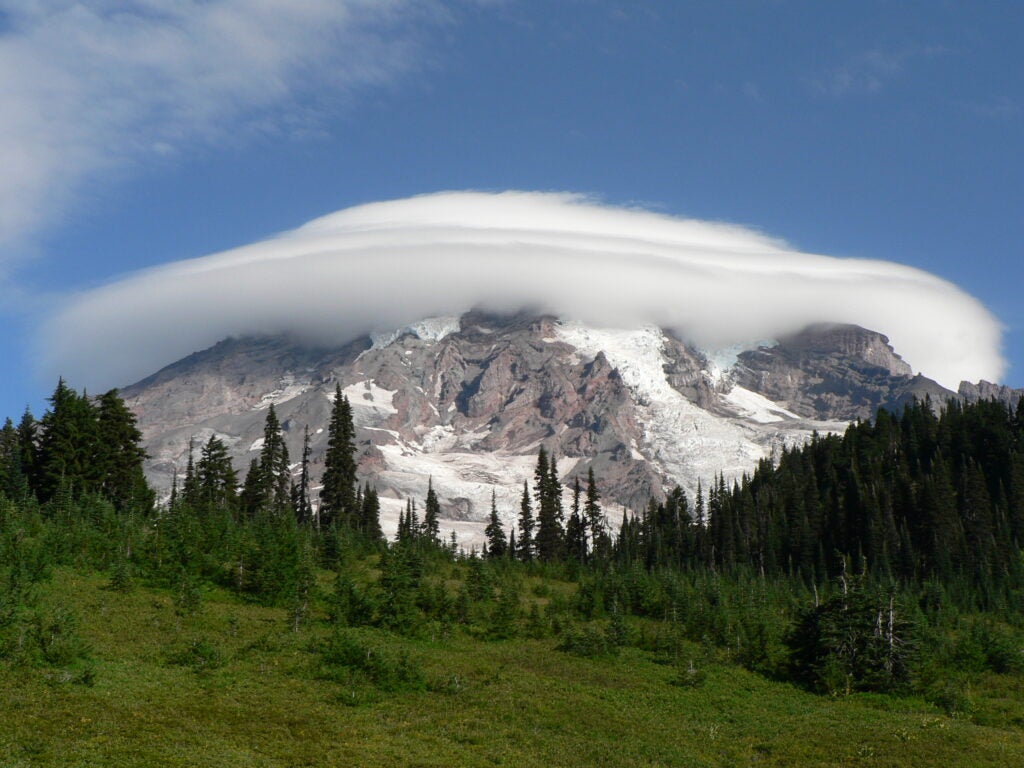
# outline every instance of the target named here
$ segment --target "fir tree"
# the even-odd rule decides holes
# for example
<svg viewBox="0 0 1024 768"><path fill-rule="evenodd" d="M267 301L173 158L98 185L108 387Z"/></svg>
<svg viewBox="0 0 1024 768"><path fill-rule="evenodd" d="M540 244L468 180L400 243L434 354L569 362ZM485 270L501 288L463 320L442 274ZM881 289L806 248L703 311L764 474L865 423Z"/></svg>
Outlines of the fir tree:
<svg viewBox="0 0 1024 768"><path fill-rule="evenodd" d="M492 501L489 522L485 529L485 534L487 538L487 549L486 553L489 558L494 559L500 558L505 555L507 546L503 530L500 523L496 502L496 494L492 488Z"/></svg>
<svg viewBox="0 0 1024 768"><path fill-rule="evenodd" d="M610 546L610 540L606 530L606 521L600 505L600 496L592 467L589 467L586 494L584 505L584 512L590 535L592 557L600 559L607 557Z"/></svg>
<svg viewBox="0 0 1024 768"><path fill-rule="evenodd" d="M263 479L262 472L258 459L252 458L249 468L245 478L239 500L241 509L247 517L253 518L266 504L264 492L266 484Z"/></svg>
<svg viewBox="0 0 1024 768"><path fill-rule="evenodd" d="M424 508L423 533L425 540L434 545L440 545L440 532L439 528L440 506L437 496L432 485L432 478L428 478L428 489Z"/></svg>
<svg viewBox="0 0 1024 768"><path fill-rule="evenodd" d="M52 498L60 486L65 486L75 496L96 490L98 474L94 459L97 449L97 428L95 411L86 395L79 395L61 379L49 401L51 406L44 416L40 425L38 494L43 501Z"/></svg>
<svg viewBox="0 0 1024 768"><path fill-rule="evenodd" d="M291 496L291 475L288 451L277 415L273 403L268 409L264 430L264 440L260 455L260 478L264 485L261 491L261 497L268 508L280 514L290 506Z"/></svg>
<svg viewBox="0 0 1024 768"><path fill-rule="evenodd" d="M97 426L96 454L94 459L99 477L98 491L119 509L134 507L142 511L149 511L154 501L154 494L147 484L143 471L143 463L147 455L141 446L142 436L134 416L114 388L100 396L96 410Z"/></svg>
<svg viewBox="0 0 1024 768"><path fill-rule="evenodd" d="M561 557L564 552L564 539L563 516L561 496L561 485L558 478L555 459L552 454L549 460L545 450L541 447L538 457L538 463L535 473L535 489L538 505L536 546L538 557L545 561L552 561Z"/></svg>
<svg viewBox="0 0 1024 768"><path fill-rule="evenodd" d="M355 435L351 409L348 399L342 394L339 382L336 387L333 407L328 429L328 444L324 460L323 487L320 494L319 523L321 530L336 525L353 525L355 513L356 475L355 448Z"/></svg>
<svg viewBox="0 0 1024 768"><path fill-rule="evenodd" d="M295 488L295 497L293 503L297 520L304 525L312 521L312 509L310 499L309 461L311 453L309 428L307 423L304 429L302 454L301 459L299 481Z"/></svg>
<svg viewBox="0 0 1024 768"><path fill-rule="evenodd" d="M18 424L17 429L18 441L21 452L20 462L22 471L25 477L31 492L38 493L39 483L39 466L38 423L27 406Z"/></svg>
<svg viewBox="0 0 1024 768"><path fill-rule="evenodd" d="M203 502L214 507L231 511L235 509L238 499L238 479L226 447L220 439L213 434L201 450L200 459L194 469L198 487L198 494Z"/></svg>
<svg viewBox="0 0 1024 768"><path fill-rule="evenodd" d="M359 529L369 540L376 541L383 537L380 525L380 508L379 499L376 489L371 487L367 483L362 495Z"/></svg>
<svg viewBox="0 0 1024 768"><path fill-rule="evenodd" d="M572 507L566 529L566 553L570 559L582 563L587 560L587 526L581 515L581 488L578 476L574 478Z"/></svg>
<svg viewBox="0 0 1024 768"><path fill-rule="evenodd" d="M519 519L519 533L517 553L520 559L527 562L534 558L533 534L535 523L532 508L530 491L527 481L524 482Z"/></svg>

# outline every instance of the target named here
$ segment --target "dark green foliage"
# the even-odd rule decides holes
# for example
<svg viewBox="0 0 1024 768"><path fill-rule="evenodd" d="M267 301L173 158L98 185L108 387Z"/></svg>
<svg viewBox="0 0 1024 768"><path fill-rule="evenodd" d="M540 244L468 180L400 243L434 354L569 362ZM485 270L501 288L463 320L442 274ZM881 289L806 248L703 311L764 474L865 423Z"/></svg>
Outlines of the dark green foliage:
<svg viewBox="0 0 1024 768"><path fill-rule="evenodd" d="M534 549L533 534L535 523L528 483L524 480L523 494L521 500L519 520L519 535L517 543L517 554L520 560L527 562L534 558Z"/></svg>
<svg viewBox="0 0 1024 768"><path fill-rule="evenodd" d="M97 437L95 461L98 484L94 490L110 501L119 509L133 508L145 511L152 507L154 496L143 475L142 465L146 455L141 447L142 435L136 425L136 420L114 388L100 396L97 407Z"/></svg>
<svg viewBox="0 0 1024 768"><path fill-rule="evenodd" d="M538 463L535 472L535 492L537 504L537 532L535 544L538 558L543 561L550 562L563 557L565 550L564 518L561 494L562 488L559 480L555 457L551 454L550 461L545 449L541 447L538 456Z"/></svg>
<svg viewBox="0 0 1024 768"><path fill-rule="evenodd" d="M794 627L785 640L790 650L790 663L793 677L813 690L834 695L860 691L898 692L908 688L916 647L916 631L893 592L870 586L857 579L850 585L844 583L841 591L829 600L800 612Z"/></svg>
<svg viewBox="0 0 1024 768"><path fill-rule="evenodd" d="M440 509L440 504L437 495L433 489L432 478L428 478L428 489L425 502L422 535L427 542L436 546L440 546L440 531L439 527Z"/></svg>
<svg viewBox="0 0 1024 768"><path fill-rule="evenodd" d="M499 520L495 493L492 489L492 495L490 515L488 524L485 529L485 533L487 540L487 546L486 553L489 558L495 559L504 557L508 548L508 543L505 538L504 533Z"/></svg>
<svg viewBox="0 0 1024 768"><path fill-rule="evenodd" d="M380 506L379 499L376 489L371 487L367 483L362 493L357 529L367 542L373 543L378 542L383 538L380 522Z"/></svg>
<svg viewBox="0 0 1024 768"><path fill-rule="evenodd" d="M875 422L854 424L842 435L815 436L806 447L784 451L776 465L764 460L753 474L728 488L719 476L707 491L698 491L692 518L681 491L625 520L615 551L621 562L641 561L648 567L710 568L723 571L753 566L764 574L790 575L812 583L837 578L845 560L863 564L872 577L912 582L934 579L970 593L981 607L1017 599L1023 577L1019 534L1024 516L1024 428L1015 411L993 401L967 405L951 402L937 415L929 402L909 404L899 416L882 411Z"/></svg>
<svg viewBox="0 0 1024 768"><path fill-rule="evenodd" d="M211 641L203 636L193 639L183 647L169 653L167 657L168 664L187 667L200 674L208 673L223 666L225 662L224 653Z"/></svg>
<svg viewBox="0 0 1024 768"><path fill-rule="evenodd" d="M103 496L121 510L131 509L146 512L152 507L154 497L143 476L142 463L145 457L135 419L115 390L107 392L94 402L84 393L79 395L61 379L49 401L51 406L38 426L27 412L18 431L20 453L17 457L10 455L4 463L0 452L0 478L14 484L14 496L26 496L25 490L34 492L41 501L51 501L61 494L75 498L88 494ZM10 437L8 432L4 440L5 445ZM2 463L10 468L3 471Z"/></svg>
<svg viewBox="0 0 1024 768"><path fill-rule="evenodd" d="M363 682L371 684L384 691L390 692L426 689L426 679L419 664L404 652L394 652L367 641L353 630L338 627L320 649L320 658L324 667L323 675L329 679L350 685Z"/></svg>
<svg viewBox="0 0 1024 768"><path fill-rule="evenodd" d="M309 463L311 451L309 428L307 424L304 429L299 482L294 486L292 504L297 521L301 524L307 524L313 522L313 511L310 498L310 486Z"/></svg>
<svg viewBox="0 0 1024 768"><path fill-rule="evenodd" d="M230 511L236 509L238 492L238 480L226 447L220 439L212 435L202 449L200 459L195 468L197 502L216 508Z"/></svg>
<svg viewBox="0 0 1024 768"><path fill-rule="evenodd" d="M588 557L587 530L588 526L582 516L581 507L581 489L578 476L574 480L572 505L569 518L566 527L565 539L566 547L565 557L569 560L584 564Z"/></svg>
<svg viewBox="0 0 1024 768"><path fill-rule="evenodd" d="M319 499L318 521L321 529L327 529L333 525L352 526L354 517L357 513L356 504L356 482L355 433L349 400L341 393L340 382L336 387L333 407L328 428L328 445L324 460L324 471Z"/></svg>
<svg viewBox="0 0 1024 768"><path fill-rule="evenodd" d="M260 512L269 512L278 515L284 515L291 507L291 476L288 452L274 406L271 404L268 409L259 459L253 463L247 476L243 496L243 503L246 514L255 518Z"/></svg>

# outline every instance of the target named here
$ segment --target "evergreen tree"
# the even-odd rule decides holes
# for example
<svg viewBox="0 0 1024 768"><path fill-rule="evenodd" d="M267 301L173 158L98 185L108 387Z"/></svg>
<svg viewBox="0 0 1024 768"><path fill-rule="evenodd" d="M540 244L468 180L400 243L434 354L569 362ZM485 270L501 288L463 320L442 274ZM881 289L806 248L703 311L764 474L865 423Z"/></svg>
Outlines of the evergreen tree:
<svg viewBox="0 0 1024 768"><path fill-rule="evenodd" d="M312 521L312 509L310 499L310 489L309 462L311 453L309 428L307 423L304 429L302 454L301 458L299 482L296 487L295 497L293 504L297 520L304 525Z"/></svg>
<svg viewBox="0 0 1024 768"><path fill-rule="evenodd" d="M574 480L572 508L566 528L566 553L569 559L582 563L586 561L588 552L587 539L587 525L581 514L581 488L578 475Z"/></svg>
<svg viewBox="0 0 1024 768"><path fill-rule="evenodd" d="M519 519L519 526L518 553L519 558L525 562L531 561L534 555L533 534L535 523L532 508L530 492L527 481L524 482Z"/></svg>
<svg viewBox="0 0 1024 768"><path fill-rule="evenodd" d="M28 478L23 470L22 453L18 430L14 425L11 419L7 418L3 427L0 431L0 493L11 500L20 502L28 498L29 492L29 485Z"/></svg>
<svg viewBox="0 0 1024 768"><path fill-rule="evenodd" d="M605 559L609 552L611 543L606 528L606 521L600 505L600 496L592 467L589 467L586 494L584 505L584 513L590 534L591 550L593 557L597 559Z"/></svg>
<svg viewBox="0 0 1024 768"><path fill-rule="evenodd" d="M371 488L367 482L362 494L361 511L359 529L367 538L374 541L379 540L383 536L379 521L380 511L379 497L375 488Z"/></svg>
<svg viewBox="0 0 1024 768"><path fill-rule="evenodd" d="M98 472L94 460L97 450L97 428L95 410L85 395L79 395L61 379L49 401L51 406L40 423L38 494L42 502L52 498L60 486L66 486L75 496L97 490Z"/></svg>
<svg viewBox="0 0 1024 768"><path fill-rule="evenodd" d="M200 459L194 469L198 488L198 495L203 502L216 508L233 511L238 502L238 479L226 447L222 441L213 434L201 450Z"/></svg>
<svg viewBox="0 0 1024 768"><path fill-rule="evenodd" d="M190 436L187 452L187 460L185 474L183 481L181 495L181 499L185 504L194 509L198 506L201 500L201 496L195 462L195 446L194 437Z"/></svg>
<svg viewBox="0 0 1024 768"><path fill-rule="evenodd" d="M288 451L277 415L273 403L268 409L264 430L264 440L260 455L260 479L264 485L261 491L261 498L265 506L280 514L290 506L291 496L291 475Z"/></svg>
<svg viewBox="0 0 1024 768"><path fill-rule="evenodd" d="M142 511L148 511L152 506L155 496L146 481L143 471L143 463L147 455L141 446L142 438L134 414L129 411L117 390L113 389L100 396L96 410L97 426L96 454L94 459L99 479L98 491L119 509L134 507Z"/></svg>
<svg viewBox="0 0 1024 768"><path fill-rule="evenodd" d="M342 394L339 382L336 387L331 417L328 429L328 444L324 460L323 487L320 494L319 523L321 530L336 525L352 525L356 510L355 505L356 482L355 435L351 409L348 399Z"/></svg>
<svg viewBox="0 0 1024 768"><path fill-rule="evenodd" d="M503 530L500 523L496 502L496 494L492 488L492 501L489 522L485 529L485 534L487 538L487 548L486 553L489 558L494 559L500 558L505 555L507 546Z"/></svg>
<svg viewBox="0 0 1024 768"><path fill-rule="evenodd" d="M20 460L21 468L29 487L30 491L38 494L39 484L39 446L38 423L27 406L17 427L18 442L20 446L21 454Z"/></svg>
<svg viewBox="0 0 1024 768"><path fill-rule="evenodd" d="M535 473L535 489L538 505L536 547L538 556L541 560L552 561L561 557L564 552L564 536L561 488L557 473L557 466L553 455L549 458L542 445L539 452L537 467Z"/></svg>
<svg viewBox="0 0 1024 768"><path fill-rule="evenodd" d="M243 485L239 500L241 509L249 519L254 518L259 511L264 508L266 503L265 492L266 485L258 459L252 458Z"/></svg>
<svg viewBox="0 0 1024 768"><path fill-rule="evenodd" d="M423 531L423 536L425 540L434 545L440 546L440 533L439 529L440 505L436 494L432 485L432 478L428 478L428 489L424 508Z"/></svg>

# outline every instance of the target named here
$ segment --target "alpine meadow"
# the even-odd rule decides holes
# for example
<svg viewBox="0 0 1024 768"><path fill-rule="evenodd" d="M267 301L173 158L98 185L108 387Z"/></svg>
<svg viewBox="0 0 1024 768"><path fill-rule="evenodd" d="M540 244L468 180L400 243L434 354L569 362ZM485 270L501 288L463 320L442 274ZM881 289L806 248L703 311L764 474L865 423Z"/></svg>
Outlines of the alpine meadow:
<svg viewBox="0 0 1024 768"><path fill-rule="evenodd" d="M1024 23L1012 3L623 0L0 0L0 768L679 767L1005 768L1024 764L1024 219Z"/></svg>

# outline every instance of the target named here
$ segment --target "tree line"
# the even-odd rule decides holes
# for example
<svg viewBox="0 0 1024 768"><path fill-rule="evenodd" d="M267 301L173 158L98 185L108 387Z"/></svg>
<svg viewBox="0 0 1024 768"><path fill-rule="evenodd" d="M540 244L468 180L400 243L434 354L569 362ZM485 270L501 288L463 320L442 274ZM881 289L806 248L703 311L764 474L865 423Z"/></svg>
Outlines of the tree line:
<svg viewBox="0 0 1024 768"><path fill-rule="evenodd" d="M324 567L336 571L330 614L343 625L367 623L407 634L430 622L472 622L486 616L488 637L561 635L565 649L617 647L625 640L623 617L662 622L694 641L719 643L745 666L824 690L894 690L908 686L925 659L952 659L960 651L942 646L962 611L981 611L1007 622L1024 606L1020 544L1024 529L1024 405L950 403L938 410L926 400L851 426L843 435L816 435L803 447L789 449L728 487L720 476L690 499L679 487L635 513L627 512L615 537L602 510L600 484L592 470L563 484L554 454L539 448L532 486L525 481L515 524L506 533L493 495L483 551L466 553L440 538L441 504L431 481L421 511L410 498L391 543L381 535L379 498L373 487L358 480L351 405L336 386L320 498L312 499L307 428L299 461L292 465L274 406L268 407L262 444L241 483L225 446L215 435L191 450L167 504L156 505L142 474L143 450L135 419L115 390L93 398L59 382L42 419L7 420L0 434L0 573L8 588L0 607L0 656L5 631L16 625L31 583L54 565L100 568L125 590L137 579L172 590L181 612L196 610L205 584L218 584L246 599L289 607L296 627L307 621L322 595L315 574ZM528 573L568 579L576 585L572 602L549 606L549 615L523 615L516 585ZM971 624L970 637L984 663L1017 668L1001 629ZM462 589L453 596L438 574L458 563L468 571ZM360 557L375 563L373 579L354 578L351 564ZM580 622L614 622L599 636L572 629Z"/></svg>

